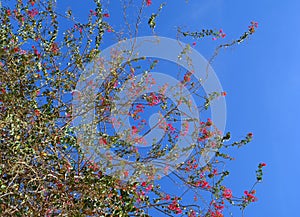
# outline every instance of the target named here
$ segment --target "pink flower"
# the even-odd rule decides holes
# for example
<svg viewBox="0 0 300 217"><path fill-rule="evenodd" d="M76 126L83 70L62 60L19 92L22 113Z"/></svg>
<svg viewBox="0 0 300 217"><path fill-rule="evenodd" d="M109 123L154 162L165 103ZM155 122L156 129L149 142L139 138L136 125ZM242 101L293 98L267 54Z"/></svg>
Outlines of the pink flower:
<svg viewBox="0 0 300 217"><path fill-rule="evenodd" d="M51 48L51 52L52 50L53 54L57 54L59 51L59 49L57 43L52 43Z"/></svg>
<svg viewBox="0 0 300 217"><path fill-rule="evenodd" d="M254 190L250 192L246 191L244 191L244 193L246 197L245 196L245 201L252 202L258 201L256 200L258 199L254 196L255 192Z"/></svg>
<svg viewBox="0 0 300 217"><path fill-rule="evenodd" d="M37 9L35 8L33 9L28 11L28 15L32 18L33 18L39 13Z"/></svg>
<svg viewBox="0 0 300 217"><path fill-rule="evenodd" d="M184 82L190 82L191 78L190 76L193 74L191 72L187 72L184 76Z"/></svg>
<svg viewBox="0 0 300 217"><path fill-rule="evenodd" d="M170 198L170 195L167 194L164 199L165 200L170 200L171 196Z"/></svg>
<svg viewBox="0 0 300 217"><path fill-rule="evenodd" d="M259 166L261 168L267 166L267 164L263 162L264 163L260 163Z"/></svg>
<svg viewBox="0 0 300 217"><path fill-rule="evenodd" d="M189 213L188 216L189 217L196 217L196 213L197 212L193 211Z"/></svg>
<svg viewBox="0 0 300 217"><path fill-rule="evenodd" d="M173 203L169 205L168 208L169 209L173 211L175 211L176 214L181 214L182 212L181 207L180 209L179 205L177 201L177 198L176 198L171 202Z"/></svg>
<svg viewBox="0 0 300 217"><path fill-rule="evenodd" d="M215 212L210 211L209 213L211 217L223 217L223 215L220 211L216 210Z"/></svg>
<svg viewBox="0 0 300 217"><path fill-rule="evenodd" d="M148 191L152 190L153 186L151 183L145 190Z"/></svg>
<svg viewBox="0 0 300 217"><path fill-rule="evenodd" d="M149 6L152 4L152 0L146 0L146 5Z"/></svg>
<svg viewBox="0 0 300 217"><path fill-rule="evenodd" d="M212 126L212 124L213 124L211 119L209 118L208 117L206 124L206 126Z"/></svg>
<svg viewBox="0 0 300 217"><path fill-rule="evenodd" d="M229 189L225 189L223 192L223 197L227 199L233 198L232 197L232 191Z"/></svg>
<svg viewBox="0 0 300 217"><path fill-rule="evenodd" d="M219 31L219 36L223 38L227 37L226 36L226 35L221 28Z"/></svg>
<svg viewBox="0 0 300 217"><path fill-rule="evenodd" d="M138 132L138 128L136 126L132 126L132 134L136 134Z"/></svg>
<svg viewBox="0 0 300 217"><path fill-rule="evenodd" d="M11 12L9 9L7 10L6 11L7 16L11 16Z"/></svg>
<svg viewBox="0 0 300 217"><path fill-rule="evenodd" d="M38 109L35 109L34 112L36 116L40 116L41 113L40 112Z"/></svg>
<svg viewBox="0 0 300 217"><path fill-rule="evenodd" d="M91 9L90 12L90 14L96 16L97 14L97 12L96 12Z"/></svg>
<svg viewBox="0 0 300 217"><path fill-rule="evenodd" d="M104 145L102 144L107 145L107 140L104 138L100 138L99 141L100 145Z"/></svg>
<svg viewBox="0 0 300 217"><path fill-rule="evenodd" d="M211 187L207 181L202 180L200 181L199 181L195 184L198 188L199 186L204 189L206 189L204 188L210 189Z"/></svg>
<svg viewBox="0 0 300 217"><path fill-rule="evenodd" d="M252 21L250 26L248 27L251 34L255 32L255 28L258 28L258 22Z"/></svg>
<svg viewBox="0 0 300 217"><path fill-rule="evenodd" d="M258 28L258 22L252 21L251 24L253 26L256 28Z"/></svg>
<svg viewBox="0 0 300 217"><path fill-rule="evenodd" d="M171 131L169 132L174 132L175 130L176 129L172 126L173 125L169 123L168 125L167 123L167 129Z"/></svg>
<svg viewBox="0 0 300 217"><path fill-rule="evenodd" d="M150 100L149 105L152 106L159 104L161 102L160 97L157 96L153 93L151 93L149 97L149 102Z"/></svg>

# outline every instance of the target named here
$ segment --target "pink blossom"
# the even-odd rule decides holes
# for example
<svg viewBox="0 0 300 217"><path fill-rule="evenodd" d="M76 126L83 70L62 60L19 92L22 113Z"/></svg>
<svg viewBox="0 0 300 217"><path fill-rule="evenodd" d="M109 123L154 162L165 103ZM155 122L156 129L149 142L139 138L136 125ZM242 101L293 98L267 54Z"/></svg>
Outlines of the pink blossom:
<svg viewBox="0 0 300 217"><path fill-rule="evenodd" d="M136 134L138 132L138 128L136 126L132 126L132 134Z"/></svg>
<svg viewBox="0 0 300 217"><path fill-rule="evenodd" d="M170 195L167 194L164 199L165 200L170 200L171 196L170 198Z"/></svg>
<svg viewBox="0 0 300 217"><path fill-rule="evenodd" d="M99 141L100 145L104 145L102 144L107 145L107 140L104 138L100 138Z"/></svg>
<svg viewBox="0 0 300 217"><path fill-rule="evenodd" d="M146 0L146 5L149 6L152 4L152 0Z"/></svg>
<svg viewBox="0 0 300 217"><path fill-rule="evenodd" d="M153 186L151 183L146 189L146 191L148 191L152 190Z"/></svg>
<svg viewBox="0 0 300 217"><path fill-rule="evenodd" d="M28 11L28 15L32 18L33 18L39 13L37 9L35 8L33 9Z"/></svg>
<svg viewBox="0 0 300 217"><path fill-rule="evenodd" d="M232 197L232 191L229 189L225 189L223 192L223 197L227 199L233 198Z"/></svg>

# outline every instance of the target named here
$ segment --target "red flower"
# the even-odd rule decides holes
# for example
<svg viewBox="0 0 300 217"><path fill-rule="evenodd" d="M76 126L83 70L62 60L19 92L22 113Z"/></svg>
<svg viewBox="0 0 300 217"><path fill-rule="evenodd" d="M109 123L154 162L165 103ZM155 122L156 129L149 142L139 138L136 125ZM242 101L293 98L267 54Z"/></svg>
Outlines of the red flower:
<svg viewBox="0 0 300 217"><path fill-rule="evenodd" d="M267 166L267 164L263 162L264 163L260 163L259 166L261 168Z"/></svg>
<svg viewBox="0 0 300 217"><path fill-rule="evenodd" d="M207 181L202 180L195 183L197 184L195 184L198 188L199 186L204 189L206 189L204 188L210 189L211 187Z"/></svg>
<svg viewBox="0 0 300 217"><path fill-rule="evenodd" d="M184 76L184 80L185 82L189 82L191 79L189 75L185 74Z"/></svg>
<svg viewBox="0 0 300 217"><path fill-rule="evenodd" d="M232 191L229 189L225 189L223 192L223 197L227 199L233 198L232 197Z"/></svg>
<svg viewBox="0 0 300 217"><path fill-rule="evenodd" d="M226 35L221 28L219 31L219 36L223 38L227 37L226 36Z"/></svg>
<svg viewBox="0 0 300 217"><path fill-rule="evenodd" d="M173 203L169 205L168 208L169 209L173 211L175 211L176 214L181 214L182 212L181 207L180 209L179 205L177 201L177 198L176 198L171 202Z"/></svg>
<svg viewBox="0 0 300 217"><path fill-rule="evenodd" d="M107 145L107 140L104 138L100 138L99 141L100 145L104 145L102 144Z"/></svg>
<svg viewBox="0 0 300 217"><path fill-rule="evenodd" d="M209 118L208 117L206 124L206 126L212 126L212 120Z"/></svg>
<svg viewBox="0 0 300 217"><path fill-rule="evenodd" d="M246 197L245 196L245 201L252 202L258 201L256 200L258 199L254 196L255 192L254 190L250 192L246 191L244 191L244 193Z"/></svg>
<svg viewBox="0 0 300 217"><path fill-rule="evenodd" d="M54 52L52 53L56 55L59 51L59 49L57 43L52 43L51 47L51 51Z"/></svg>
<svg viewBox="0 0 300 217"><path fill-rule="evenodd" d="M151 183L146 189L146 191L148 191L152 190L153 186Z"/></svg>
<svg viewBox="0 0 300 217"><path fill-rule="evenodd" d="M165 200L170 200L171 196L170 198L170 195L166 195L164 199Z"/></svg>
<svg viewBox="0 0 300 217"><path fill-rule="evenodd" d="M191 78L190 76L193 74L191 72L187 72L184 76L184 82L190 82Z"/></svg>
<svg viewBox="0 0 300 217"><path fill-rule="evenodd" d="M138 128L136 126L132 126L132 134L136 134L138 132Z"/></svg>
<svg viewBox="0 0 300 217"><path fill-rule="evenodd" d="M196 212L195 211L191 211L188 215L188 217L196 217Z"/></svg>
<svg viewBox="0 0 300 217"><path fill-rule="evenodd" d="M258 28L258 22L252 21L251 24L253 26L256 28Z"/></svg>
<svg viewBox="0 0 300 217"><path fill-rule="evenodd" d="M18 46L17 48L16 46L14 49L14 52L18 52L19 50Z"/></svg>
<svg viewBox="0 0 300 217"><path fill-rule="evenodd" d="M157 96L153 93L151 93L149 97L149 102L150 100L149 105L152 106L159 104L161 101L159 96Z"/></svg>
<svg viewBox="0 0 300 217"><path fill-rule="evenodd" d="M217 210L214 212L210 211L210 213L209 213L211 217L223 217L223 214Z"/></svg>
<svg viewBox="0 0 300 217"><path fill-rule="evenodd" d="M37 108L34 112L36 116L40 116L40 112Z"/></svg>
<svg viewBox="0 0 300 217"><path fill-rule="evenodd" d="M224 97L228 94L225 92L221 92L221 96L225 96Z"/></svg>
<svg viewBox="0 0 300 217"><path fill-rule="evenodd" d="M110 14L106 13L104 13L103 16L107 18L111 17L110 16Z"/></svg>
<svg viewBox="0 0 300 217"><path fill-rule="evenodd" d="M28 11L28 15L32 18L33 18L39 13L37 9L34 8L34 9Z"/></svg>
<svg viewBox="0 0 300 217"><path fill-rule="evenodd" d="M258 28L258 23L254 21L252 21L250 26L248 27L251 34L255 32L255 28Z"/></svg>
<svg viewBox="0 0 300 217"><path fill-rule="evenodd" d="M146 0L146 5L149 6L152 4L152 0Z"/></svg>
<svg viewBox="0 0 300 217"><path fill-rule="evenodd" d="M176 129L172 126L173 125L169 123L168 125L167 123L168 130L170 130L170 132L174 132L175 130Z"/></svg>

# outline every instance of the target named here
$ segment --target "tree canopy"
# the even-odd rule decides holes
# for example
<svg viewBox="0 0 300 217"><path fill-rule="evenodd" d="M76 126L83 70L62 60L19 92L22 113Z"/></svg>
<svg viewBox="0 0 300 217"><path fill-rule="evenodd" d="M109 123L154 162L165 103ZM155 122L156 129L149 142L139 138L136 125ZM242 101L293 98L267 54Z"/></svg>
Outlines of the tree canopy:
<svg viewBox="0 0 300 217"><path fill-rule="evenodd" d="M54 0L19 0L15 1L3 1L0 10L0 177L0 215L5 216L151 216L157 213L168 216L183 216L220 217L234 206L240 207L242 211L251 203L256 201L254 185L262 181L264 162L258 165L253 185L241 195L236 195L223 182L230 172L226 169L226 162L234 159L228 154L228 149L242 146L251 141L253 136L250 132L239 142L230 142L230 133L220 132L210 118L201 121L189 132L193 122L189 120L179 121L183 115L180 105L192 108L187 96L181 95L176 103L165 96L166 87L160 87L159 91L150 91L157 81L149 75L160 63L160 59L142 57L126 60L124 53L128 54L128 50L120 50L110 55L111 61L102 63L100 57L103 50L103 41L107 34L117 42L127 39L133 39L138 36L139 25L146 24L150 33L154 36L159 17L165 4L161 4L159 8L150 8L154 11L148 17L144 11L153 5L151 0L144 0L137 3L132 1L119 1L125 16L119 21L125 29L118 29L110 24L109 1L94 0L94 7L87 13L85 22L78 22L70 8L63 12L58 9ZM226 96L226 92L213 92L207 95L201 90L205 78L201 81L195 78L193 71L179 70L177 78L179 87L198 96L197 111L202 112L209 111L212 102ZM145 119L150 109L160 112L162 121L154 125L164 133L161 139L152 143L145 151L140 151L136 144L143 144L143 139L152 129ZM162 164L162 171L159 176L142 165L169 155L173 150L177 150L172 158L179 158L176 154L190 151L183 162L174 165ZM102 66L108 65L109 70L100 88L96 89L98 79L87 79L84 88L91 88L91 92L81 92L78 88L78 82L84 70L98 64L97 68L92 69L101 75ZM176 36L183 39L188 37L198 40L208 36L214 40L225 38L226 34L221 30L186 31L179 27ZM95 109L93 124L97 127L96 137L88 134L89 124L79 123L80 129L85 133L83 137L78 137L78 129L74 125L75 118L82 117L91 109L86 105L92 105ZM252 21L246 32L236 40L218 46L209 62L212 62L220 50L242 42L254 33L258 24ZM115 167L111 162L113 157L126 159L141 167L132 171L124 169L118 171L118 175L108 172ZM111 118L112 114L125 115L131 120L132 126L121 133L111 130L113 126L125 124L120 120ZM100 147L110 151L116 155L106 157L104 162L96 158ZM179 136L184 137L190 136L196 141L183 148L178 146ZM178 58L189 60L189 53L193 45L183 46ZM126 114L120 114L120 105L115 102L126 86L126 97L117 101L127 108ZM86 107L80 111L74 110L74 99L84 100ZM167 186L185 186L186 192L172 192ZM214 153L204 165L201 160L208 149ZM88 93L97 92L95 102L91 102ZM126 19L126 13L130 13L136 19ZM84 147L98 147L89 152ZM135 136L143 133L142 137Z"/></svg>

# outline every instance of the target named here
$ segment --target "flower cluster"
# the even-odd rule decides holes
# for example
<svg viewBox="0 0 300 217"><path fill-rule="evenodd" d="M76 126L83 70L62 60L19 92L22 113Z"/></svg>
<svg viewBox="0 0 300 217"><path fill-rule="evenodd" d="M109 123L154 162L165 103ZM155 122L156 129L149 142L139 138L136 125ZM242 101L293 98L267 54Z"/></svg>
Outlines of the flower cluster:
<svg viewBox="0 0 300 217"><path fill-rule="evenodd" d="M245 192L244 190L244 195L245 195L244 197L244 201L247 202L253 202L257 201L257 198L253 195L257 192L254 190L250 191L250 192L246 190Z"/></svg>
<svg viewBox="0 0 300 217"><path fill-rule="evenodd" d="M176 214L180 214L182 213L182 209L180 207L178 203L178 198L174 198L171 204L168 205L168 209L175 212Z"/></svg>
<svg viewBox="0 0 300 217"><path fill-rule="evenodd" d="M226 36L226 32L225 34L221 28L218 33L217 31L216 37L213 37L212 40L217 40L219 38L225 38Z"/></svg>
<svg viewBox="0 0 300 217"><path fill-rule="evenodd" d="M252 21L250 26L248 28L251 34L254 33L256 28L258 28L258 22Z"/></svg>

